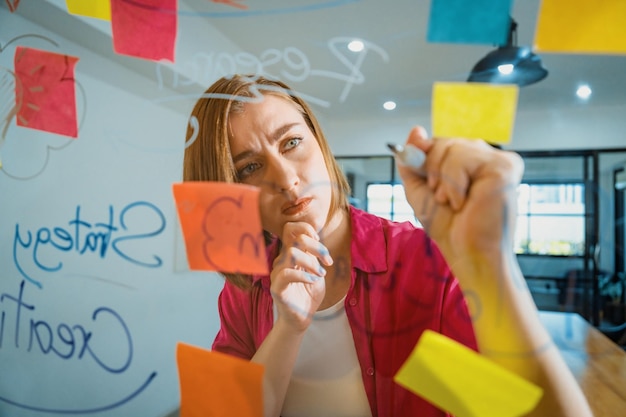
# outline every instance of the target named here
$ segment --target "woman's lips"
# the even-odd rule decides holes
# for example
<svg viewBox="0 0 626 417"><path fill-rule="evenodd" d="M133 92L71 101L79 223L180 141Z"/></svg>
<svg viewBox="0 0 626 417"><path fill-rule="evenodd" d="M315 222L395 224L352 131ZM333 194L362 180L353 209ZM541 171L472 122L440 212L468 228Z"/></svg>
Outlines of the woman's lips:
<svg viewBox="0 0 626 417"><path fill-rule="evenodd" d="M282 213L289 216L296 215L306 210L310 204L313 198L302 198L295 201L287 203L288 204L283 205L282 209Z"/></svg>

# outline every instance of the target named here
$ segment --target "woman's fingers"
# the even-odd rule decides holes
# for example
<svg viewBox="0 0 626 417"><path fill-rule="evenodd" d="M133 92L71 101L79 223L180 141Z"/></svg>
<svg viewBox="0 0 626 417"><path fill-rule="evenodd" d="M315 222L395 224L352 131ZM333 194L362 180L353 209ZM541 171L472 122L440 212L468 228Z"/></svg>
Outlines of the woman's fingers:
<svg viewBox="0 0 626 417"><path fill-rule="evenodd" d="M321 244L318 242L311 246L315 249L301 243L297 243L293 246L285 248L280 258L274 266L298 271L303 271L321 277L325 276L326 271L318 258ZM318 252L318 254L312 253L314 250Z"/></svg>
<svg viewBox="0 0 626 417"><path fill-rule="evenodd" d="M289 222L284 225L282 240L283 251L295 248L301 251L309 254L318 259L323 264L327 266L332 265L333 261L328 250L320 241L319 235L310 224L303 222Z"/></svg>

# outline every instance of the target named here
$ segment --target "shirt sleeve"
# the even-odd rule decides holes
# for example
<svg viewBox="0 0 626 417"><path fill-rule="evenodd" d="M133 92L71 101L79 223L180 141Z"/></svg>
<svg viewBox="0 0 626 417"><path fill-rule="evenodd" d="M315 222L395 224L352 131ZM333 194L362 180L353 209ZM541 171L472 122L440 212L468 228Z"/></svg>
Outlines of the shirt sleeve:
<svg viewBox="0 0 626 417"><path fill-rule="evenodd" d="M448 269L449 277L448 283L446 283L443 302L441 333L446 336L451 338L477 351L478 348L471 316L468 308L467 301L456 278L452 274Z"/></svg>
<svg viewBox="0 0 626 417"><path fill-rule="evenodd" d="M253 337L251 329L252 324L251 303L252 291L242 290L227 282L226 282L218 298L218 306L220 321L220 328L216 336L212 346L213 350L228 354L245 359L251 359L256 351Z"/></svg>

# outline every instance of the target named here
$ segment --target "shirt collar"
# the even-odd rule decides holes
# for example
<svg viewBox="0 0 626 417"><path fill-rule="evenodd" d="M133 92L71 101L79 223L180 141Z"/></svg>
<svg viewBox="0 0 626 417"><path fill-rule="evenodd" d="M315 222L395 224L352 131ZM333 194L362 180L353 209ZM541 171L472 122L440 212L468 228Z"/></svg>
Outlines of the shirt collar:
<svg viewBox="0 0 626 417"><path fill-rule="evenodd" d="M352 266L361 270L367 273L377 273L387 271L387 245L382 223L380 219L376 216L356 208L350 205L350 213L352 232L351 255ZM268 266L270 270L278 251L278 239L276 238L267 246L268 262ZM269 287L269 275L254 275L252 280L254 284L265 277L264 284Z"/></svg>

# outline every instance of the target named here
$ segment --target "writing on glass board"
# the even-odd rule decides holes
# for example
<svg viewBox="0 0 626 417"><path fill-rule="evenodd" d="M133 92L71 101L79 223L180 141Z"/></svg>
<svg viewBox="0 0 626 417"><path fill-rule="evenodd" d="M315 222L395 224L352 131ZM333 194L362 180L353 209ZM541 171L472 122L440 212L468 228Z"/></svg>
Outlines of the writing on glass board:
<svg viewBox="0 0 626 417"><path fill-rule="evenodd" d="M63 267L63 253L74 252L82 256L94 254L104 259L111 254L116 255L126 261L139 266L153 268L160 267L163 262L161 257L155 254L148 258L134 254L130 243L152 238L162 233L166 225L165 217L159 208L149 202L137 201L127 205L120 210L116 218L115 208L111 204L108 209L108 217L102 221L88 221L81 216L81 205L76 206L75 214L65 225L40 227L35 230L28 229L16 222L13 243L13 260L18 271L26 280L41 288L40 273L48 273L60 271ZM156 219L148 229L138 223L144 223L148 219Z"/></svg>
<svg viewBox="0 0 626 417"><path fill-rule="evenodd" d="M165 87L164 69L168 67L171 71L171 87L188 86L198 84L207 86L220 77L238 73L251 73L275 79L283 79L290 82L301 82L313 76L329 78L344 83L339 99L340 103L345 101L353 86L365 83L365 77L361 70L362 66L369 51L375 52L386 62L390 61L387 52L376 44L363 40L364 48L356 60L346 54L345 45L354 39L340 36L328 40L328 47L331 54L347 69L347 73L342 73L312 68L307 55L297 47L287 47L282 50L271 48L265 50L258 57L248 52L243 52L232 54L224 52L208 53L199 52L193 55L192 60L178 64L162 61L155 66L157 83L160 91ZM306 101L327 107L329 103L325 100L306 95ZM180 97L155 99L159 102L177 99ZM179 77L179 71L187 75L184 79Z"/></svg>
<svg viewBox="0 0 626 417"><path fill-rule="evenodd" d="M112 308L101 306L94 309L89 320L94 328L99 323L113 324L113 331L107 331L106 337L98 337L95 331L90 330L88 325L77 323L52 323L43 318L34 304L27 302L25 293L26 281L22 279L17 292L3 292L0 296L0 353L12 349L25 352L27 354L39 354L55 356L63 360L88 361L95 363L99 369L110 374L122 374L130 368L133 360L133 343L131 333L123 318ZM19 403L0 392L0 401L22 408L38 411L57 413L89 413L102 411L117 407L131 400L144 390L156 376L156 372L151 372L143 382L133 387L131 392L109 403L79 410L66 408L53 408L33 404ZM118 352L117 358L113 360L103 354L112 351Z"/></svg>

